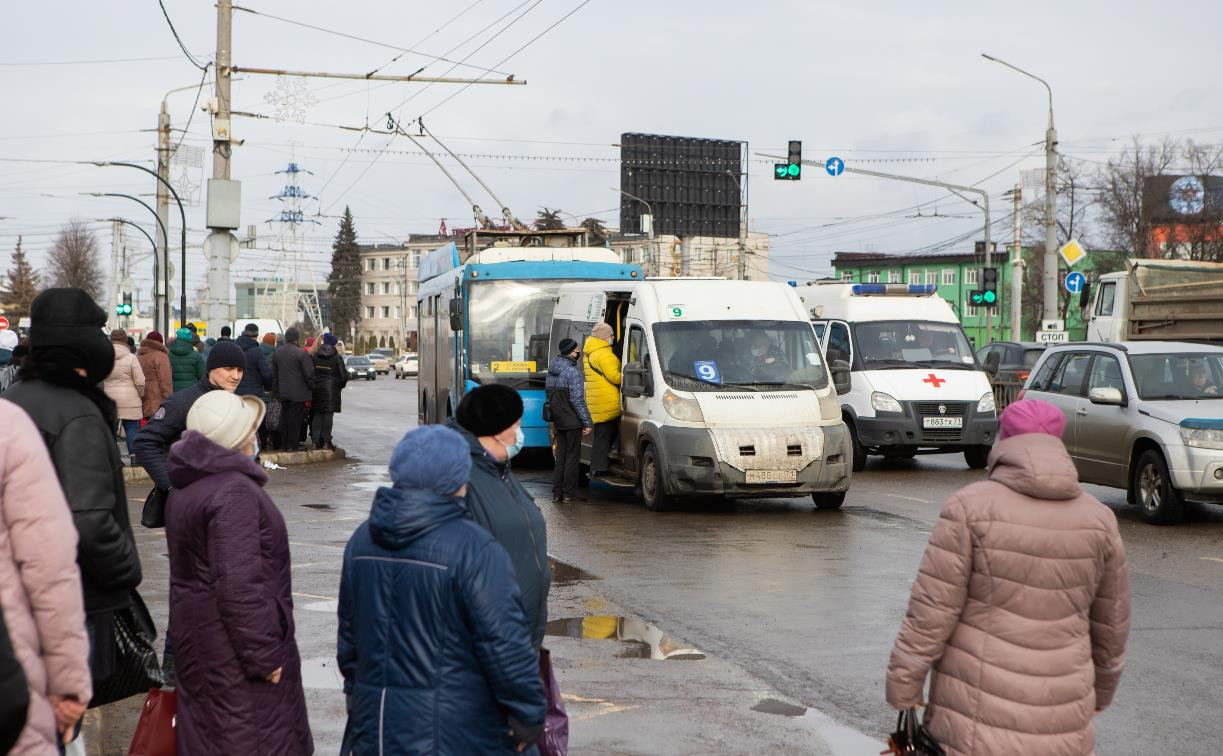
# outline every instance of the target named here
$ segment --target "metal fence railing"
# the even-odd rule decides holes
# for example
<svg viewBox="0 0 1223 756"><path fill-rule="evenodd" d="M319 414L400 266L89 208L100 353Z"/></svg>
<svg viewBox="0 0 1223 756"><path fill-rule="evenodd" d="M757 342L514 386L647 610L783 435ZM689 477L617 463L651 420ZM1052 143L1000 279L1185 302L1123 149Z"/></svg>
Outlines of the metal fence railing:
<svg viewBox="0 0 1223 756"><path fill-rule="evenodd" d="M1018 394L1023 387L1023 382L1000 380L995 379L991 381L993 394L996 407L996 411L1000 414L1011 402L1015 401Z"/></svg>

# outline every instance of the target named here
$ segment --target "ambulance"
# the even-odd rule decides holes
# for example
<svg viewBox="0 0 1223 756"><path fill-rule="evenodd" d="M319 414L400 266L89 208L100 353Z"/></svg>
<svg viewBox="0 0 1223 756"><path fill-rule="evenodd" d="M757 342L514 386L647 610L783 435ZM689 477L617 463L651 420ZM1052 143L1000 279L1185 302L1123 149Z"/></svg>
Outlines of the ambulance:
<svg viewBox="0 0 1223 756"><path fill-rule="evenodd" d="M647 509L661 510L688 496L715 495L731 498L811 497L819 510L840 508L850 481L850 442L833 385L807 314L793 287L781 283L717 279L682 278L566 283L559 288L552 324L549 352L556 355L560 341L570 337L582 345L597 322L613 327L613 349L622 361L621 408L617 448L612 451L610 483L636 487ZM582 462L590 461L588 438L582 449Z"/></svg>
<svg viewBox="0 0 1223 756"><path fill-rule="evenodd" d="M827 362L833 370L849 368L849 385L838 385L843 416L851 434L854 472L864 469L869 455L910 458L918 454L962 452L969 468L983 469L999 426L990 381L950 305L936 294L934 285L816 282L799 289L799 296L810 313Z"/></svg>

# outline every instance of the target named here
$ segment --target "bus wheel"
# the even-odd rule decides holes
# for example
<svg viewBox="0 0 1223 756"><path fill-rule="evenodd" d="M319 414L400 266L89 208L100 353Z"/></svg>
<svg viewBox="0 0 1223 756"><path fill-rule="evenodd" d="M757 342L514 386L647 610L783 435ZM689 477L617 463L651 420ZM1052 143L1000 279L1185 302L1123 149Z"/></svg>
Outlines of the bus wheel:
<svg viewBox="0 0 1223 756"><path fill-rule="evenodd" d="M838 492L816 492L812 494L814 503L817 510L833 510L840 509L844 501L846 494L845 490Z"/></svg>
<svg viewBox="0 0 1223 756"><path fill-rule="evenodd" d="M665 486L662 475L662 463L653 445L646 447L643 453L640 477L641 498L646 508L652 511L664 511L670 508L672 503L671 498L665 493Z"/></svg>

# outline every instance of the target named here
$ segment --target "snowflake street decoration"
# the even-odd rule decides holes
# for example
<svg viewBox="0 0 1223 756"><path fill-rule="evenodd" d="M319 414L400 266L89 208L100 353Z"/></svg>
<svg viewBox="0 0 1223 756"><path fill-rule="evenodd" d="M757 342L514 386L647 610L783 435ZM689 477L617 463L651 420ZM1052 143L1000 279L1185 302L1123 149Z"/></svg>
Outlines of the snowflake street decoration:
<svg viewBox="0 0 1223 756"><path fill-rule="evenodd" d="M275 90L264 95L265 101L274 107L273 118L278 122L290 120L302 123L310 109L319 102L309 91L305 77L289 77L277 75Z"/></svg>
<svg viewBox="0 0 1223 756"><path fill-rule="evenodd" d="M194 176L190 167L185 165L178 168L178 175L172 175L171 182L180 197L193 207L198 206L201 181Z"/></svg>

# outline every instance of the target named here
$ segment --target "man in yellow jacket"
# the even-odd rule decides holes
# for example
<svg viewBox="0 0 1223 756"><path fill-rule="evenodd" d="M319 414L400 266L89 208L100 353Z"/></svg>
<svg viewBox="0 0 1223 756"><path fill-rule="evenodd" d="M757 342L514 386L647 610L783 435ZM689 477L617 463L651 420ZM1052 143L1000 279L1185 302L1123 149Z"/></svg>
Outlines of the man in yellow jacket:
<svg viewBox="0 0 1223 756"><path fill-rule="evenodd" d="M605 323L598 323L586 340L583 351L583 362L587 405L594 425L590 469L590 477L595 478L608 471L610 451L618 433L621 404L620 397L621 369L620 362L611 348L614 335L611 326Z"/></svg>

